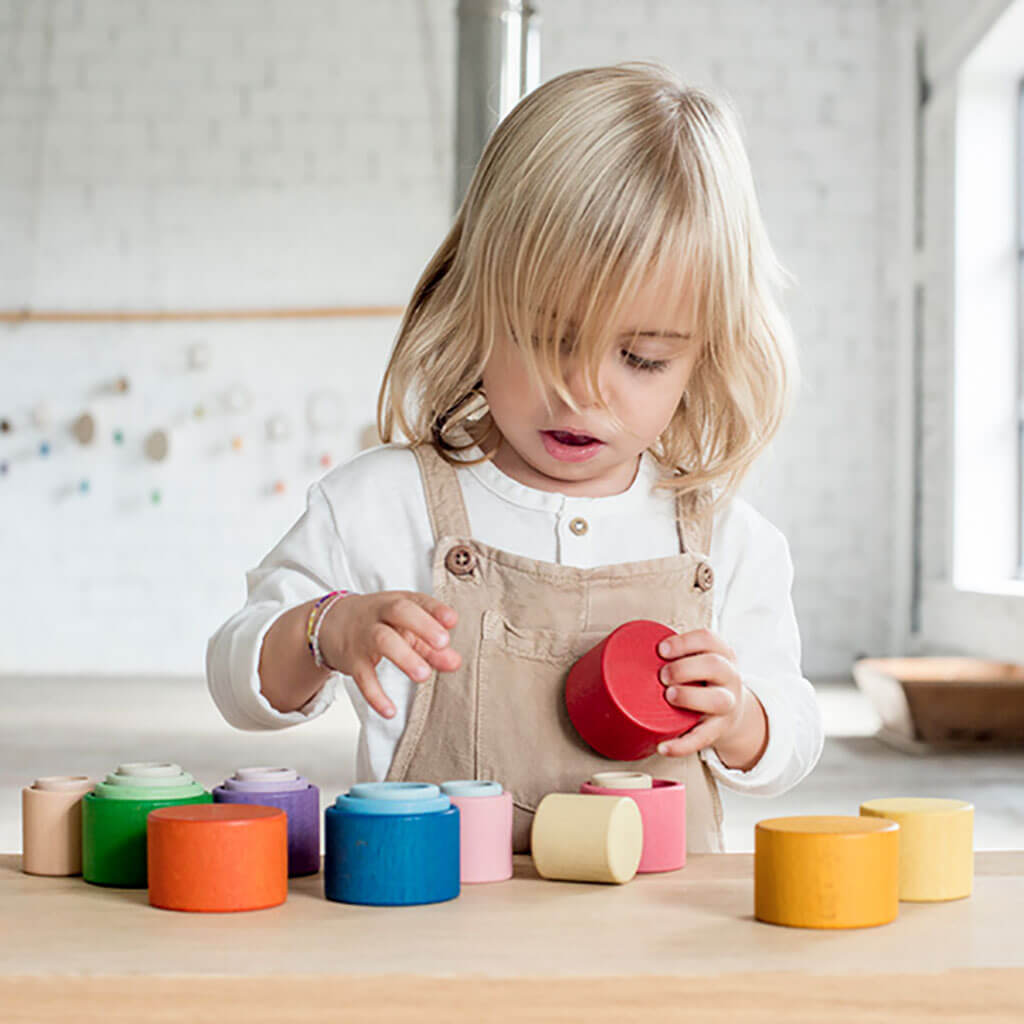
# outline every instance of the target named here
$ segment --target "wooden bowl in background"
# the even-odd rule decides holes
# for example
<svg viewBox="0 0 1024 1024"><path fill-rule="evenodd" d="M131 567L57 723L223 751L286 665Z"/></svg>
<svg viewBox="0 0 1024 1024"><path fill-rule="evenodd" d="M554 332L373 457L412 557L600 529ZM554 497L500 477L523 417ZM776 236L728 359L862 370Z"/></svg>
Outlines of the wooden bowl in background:
<svg viewBox="0 0 1024 1024"><path fill-rule="evenodd" d="M854 664L853 675L860 690L868 697L883 722L877 737L902 749L920 752L935 748L966 748L1024 746L1024 667L1015 664L964 657L909 657L899 658L860 659Z"/></svg>

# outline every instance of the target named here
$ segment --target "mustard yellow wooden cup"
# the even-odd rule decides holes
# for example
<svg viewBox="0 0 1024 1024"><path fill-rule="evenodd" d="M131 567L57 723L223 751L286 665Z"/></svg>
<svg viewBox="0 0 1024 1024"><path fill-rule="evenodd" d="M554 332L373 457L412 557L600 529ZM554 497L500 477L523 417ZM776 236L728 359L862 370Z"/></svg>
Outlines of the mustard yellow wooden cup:
<svg viewBox="0 0 1024 1024"><path fill-rule="evenodd" d="M887 819L859 816L805 816L768 819L758 823L755 829L755 917L763 922L797 927L831 929L868 927L888 923L898 915L899 825Z"/></svg>

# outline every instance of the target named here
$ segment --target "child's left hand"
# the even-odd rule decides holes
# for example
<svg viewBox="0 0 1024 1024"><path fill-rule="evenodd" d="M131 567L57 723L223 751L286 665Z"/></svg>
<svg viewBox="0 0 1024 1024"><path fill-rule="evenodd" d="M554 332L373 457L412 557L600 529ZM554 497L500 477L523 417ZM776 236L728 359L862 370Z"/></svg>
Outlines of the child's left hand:
<svg viewBox="0 0 1024 1024"><path fill-rule="evenodd" d="M684 736L659 744L659 754L678 757L686 756L713 745L726 766L747 770L759 761L767 742L767 718L756 696L744 685L737 666L735 653L715 634L706 628L671 636L659 644L658 653L669 662L660 669L660 679L666 686L666 699L675 706L702 714L703 718Z"/></svg>

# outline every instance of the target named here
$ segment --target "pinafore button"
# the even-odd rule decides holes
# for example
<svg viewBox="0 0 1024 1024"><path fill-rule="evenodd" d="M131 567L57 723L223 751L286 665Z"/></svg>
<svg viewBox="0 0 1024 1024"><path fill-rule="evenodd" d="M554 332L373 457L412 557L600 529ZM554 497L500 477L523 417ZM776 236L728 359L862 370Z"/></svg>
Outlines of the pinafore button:
<svg viewBox="0 0 1024 1024"><path fill-rule="evenodd" d="M697 567L695 579L695 586L702 591L708 591L712 588L714 580L714 574L710 565L706 562L702 562Z"/></svg>
<svg viewBox="0 0 1024 1024"><path fill-rule="evenodd" d="M446 568L454 575L459 576L470 574L475 569L476 558L473 552L467 545L457 545L448 552L445 559Z"/></svg>
<svg viewBox="0 0 1024 1024"><path fill-rule="evenodd" d="M570 530L577 536L581 536L588 531L588 524L586 520L581 517L576 517L570 521L569 526Z"/></svg>

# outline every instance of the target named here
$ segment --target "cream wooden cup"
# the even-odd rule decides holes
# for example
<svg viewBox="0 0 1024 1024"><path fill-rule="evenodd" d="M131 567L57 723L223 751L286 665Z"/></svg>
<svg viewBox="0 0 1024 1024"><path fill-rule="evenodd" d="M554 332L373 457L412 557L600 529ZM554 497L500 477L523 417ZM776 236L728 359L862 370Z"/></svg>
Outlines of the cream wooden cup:
<svg viewBox="0 0 1024 1024"><path fill-rule="evenodd" d="M643 839L642 819L635 801L625 796L556 793L545 796L537 808L532 825L531 848L535 866L539 874L546 879L620 884L631 880L636 873L642 855Z"/></svg>

